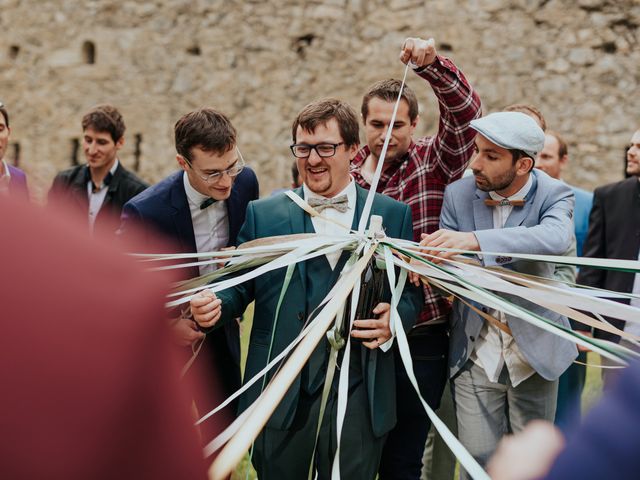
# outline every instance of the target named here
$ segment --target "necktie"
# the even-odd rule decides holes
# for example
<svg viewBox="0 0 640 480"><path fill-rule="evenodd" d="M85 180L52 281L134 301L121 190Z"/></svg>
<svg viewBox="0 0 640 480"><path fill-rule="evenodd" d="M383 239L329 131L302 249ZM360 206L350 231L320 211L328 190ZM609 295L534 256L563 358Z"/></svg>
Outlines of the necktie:
<svg viewBox="0 0 640 480"><path fill-rule="evenodd" d="M337 197L331 198L324 198L316 197L308 199L308 204L319 212L327 208L333 208L342 213L346 212L348 208L348 199L346 194Z"/></svg>
<svg viewBox="0 0 640 480"><path fill-rule="evenodd" d="M499 200L494 200L488 198L484 200L485 205L492 207L501 206L510 206L521 207L525 205L525 199L519 200L510 200L506 198Z"/></svg>
<svg viewBox="0 0 640 480"><path fill-rule="evenodd" d="M216 200L212 198L207 198L207 199L203 201L200 205L200 210L204 210L205 209L216 202L218 200Z"/></svg>

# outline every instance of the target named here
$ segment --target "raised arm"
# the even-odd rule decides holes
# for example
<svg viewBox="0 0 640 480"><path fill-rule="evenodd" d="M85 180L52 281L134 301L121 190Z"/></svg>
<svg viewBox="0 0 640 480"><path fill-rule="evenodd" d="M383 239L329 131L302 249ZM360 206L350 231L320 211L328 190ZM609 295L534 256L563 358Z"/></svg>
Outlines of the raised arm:
<svg viewBox="0 0 640 480"><path fill-rule="evenodd" d="M470 121L482 116L480 99L463 74L448 58L437 55L434 39L424 40L417 38L408 38L405 42L400 59L405 62L410 60L415 64L414 72L430 84L438 100L440 115L438 132L436 136L425 139L431 145L426 145L423 160L428 163L428 168L446 184L459 178L464 171L473 152L473 140L476 132L469 127Z"/></svg>

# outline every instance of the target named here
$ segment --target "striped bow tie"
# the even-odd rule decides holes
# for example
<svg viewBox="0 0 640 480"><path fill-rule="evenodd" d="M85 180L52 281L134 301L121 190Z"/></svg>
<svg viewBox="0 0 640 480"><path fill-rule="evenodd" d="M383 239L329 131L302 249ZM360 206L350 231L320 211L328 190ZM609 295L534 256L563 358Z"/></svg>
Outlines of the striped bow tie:
<svg viewBox="0 0 640 480"><path fill-rule="evenodd" d="M524 199L518 200L510 200L506 198L499 200L495 200L488 198L484 200L485 205L492 207L501 206L509 206L522 207L526 204Z"/></svg>
<svg viewBox="0 0 640 480"><path fill-rule="evenodd" d="M327 208L333 208L342 213L346 212L348 208L348 199L346 194L340 196L332 198L320 198L316 197L308 199L308 204L319 212Z"/></svg>

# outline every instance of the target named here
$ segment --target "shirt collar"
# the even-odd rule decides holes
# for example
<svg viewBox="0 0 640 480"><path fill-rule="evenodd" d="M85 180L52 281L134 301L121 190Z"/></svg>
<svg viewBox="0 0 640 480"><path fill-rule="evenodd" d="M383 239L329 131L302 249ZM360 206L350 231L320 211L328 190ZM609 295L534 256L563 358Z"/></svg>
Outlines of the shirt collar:
<svg viewBox="0 0 640 480"><path fill-rule="evenodd" d="M7 178L9 181L11 177L11 176L8 164L6 162L3 158L1 161L4 167L4 173L0 178Z"/></svg>
<svg viewBox="0 0 640 480"><path fill-rule="evenodd" d="M355 205L357 194L354 178L350 176L350 181L346 188L342 190L342 191L335 195L335 197L345 194L347 195L348 204L349 208L355 208ZM311 198L328 198L314 192L309 189L305 183L303 185L304 198L307 200Z"/></svg>
<svg viewBox="0 0 640 480"><path fill-rule="evenodd" d="M193 188L189 181L186 171L183 174L183 181L186 195L190 203L191 204L199 208L202 203L210 197L206 195L204 195Z"/></svg>
<svg viewBox="0 0 640 480"><path fill-rule="evenodd" d="M495 200L501 200L505 198L512 200L520 200L524 199L530 190L532 186L533 182L533 176L531 172L527 181L523 187L518 191L512 195L508 197L504 197L500 195L494 191L489 192L490 197Z"/></svg>

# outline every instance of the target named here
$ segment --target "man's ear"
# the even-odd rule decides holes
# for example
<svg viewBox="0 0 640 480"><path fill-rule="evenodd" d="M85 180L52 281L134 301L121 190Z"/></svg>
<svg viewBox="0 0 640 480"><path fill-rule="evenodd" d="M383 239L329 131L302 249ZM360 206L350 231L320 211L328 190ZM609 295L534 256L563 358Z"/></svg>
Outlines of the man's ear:
<svg viewBox="0 0 640 480"><path fill-rule="evenodd" d="M180 167L185 171L187 171L188 166L183 156L179 154L176 155L176 160Z"/></svg>
<svg viewBox="0 0 640 480"><path fill-rule="evenodd" d="M125 142L125 139L124 134L115 144L115 148L118 150L122 148L123 147Z"/></svg>
<svg viewBox="0 0 640 480"><path fill-rule="evenodd" d="M518 160L519 165L516 172L519 175L524 175L530 172L534 168L535 162L531 157L526 156L522 157Z"/></svg>
<svg viewBox="0 0 640 480"><path fill-rule="evenodd" d="M561 171L564 171L567 167L569 163L569 159L568 154L566 154L562 156L559 161Z"/></svg>
<svg viewBox="0 0 640 480"><path fill-rule="evenodd" d="M350 161L353 161L359 150L359 144L355 144L348 147L349 157Z"/></svg>

